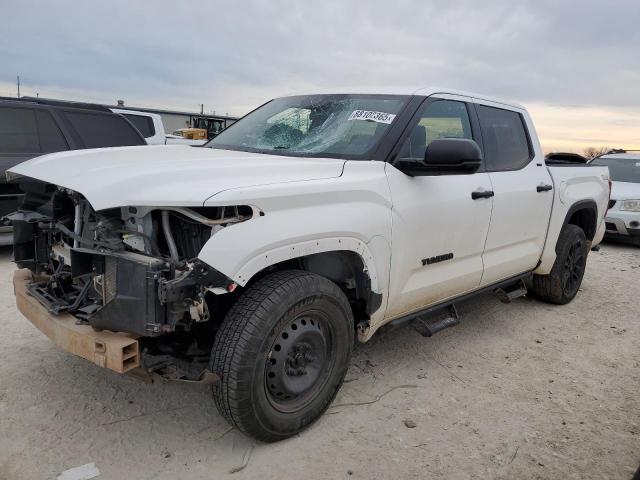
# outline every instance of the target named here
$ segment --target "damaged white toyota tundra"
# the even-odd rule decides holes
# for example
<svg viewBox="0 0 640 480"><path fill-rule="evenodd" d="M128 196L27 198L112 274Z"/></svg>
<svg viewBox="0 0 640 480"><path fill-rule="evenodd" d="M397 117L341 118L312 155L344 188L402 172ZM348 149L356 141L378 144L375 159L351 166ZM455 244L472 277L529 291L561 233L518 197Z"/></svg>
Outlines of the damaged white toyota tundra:
<svg viewBox="0 0 640 480"><path fill-rule="evenodd" d="M58 345L101 366L120 372L138 369L176 379L213 381L213 398L223 417L242 431L266 442L294 435L318 418L334 399L347 371L355 338L364 343L382 326L410 323L426 337L458 322L456 303L480 292L495 292L505 303L526 293L555 304L571 302L580 287L589 250L601 241L610 188L607 168L574 164L546 165L530 116L523 107L469 94L423 89L403 92L293 96L272 100L237 122L204 147L171 146L110 148L59 153L38 157L10 169L9 178L21 182L26 193L22 208L10 216L15 231L15 289L19 310Z"/></svg>

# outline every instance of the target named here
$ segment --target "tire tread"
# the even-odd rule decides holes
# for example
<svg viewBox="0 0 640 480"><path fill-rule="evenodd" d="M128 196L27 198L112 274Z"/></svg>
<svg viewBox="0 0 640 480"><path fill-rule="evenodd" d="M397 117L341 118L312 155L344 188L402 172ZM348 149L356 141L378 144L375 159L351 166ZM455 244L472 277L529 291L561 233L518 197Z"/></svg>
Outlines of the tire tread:
<svg viewBox="0 0 640 480"><path fill-rule="evenodd" d="M345 311L351 312L348 301L341 290L334 284L325 278L305 271L289 270L275 272L260 279L243 293L229 311L216 336L211 357L211 370L220 376L220 381L213 385L212 390L214 401L222 416L234 427L262 441L276 441L291 435L281 436L264 430L254 416L249 401L252 387L251 382L246 381L246 375L251 366L252 355L248 354L252 346L260 343L268 332L265 327L270 325L269 312L279 303L301 291L314 291L319 282L328 282L335 291L335 297ZM331 403L342 381L330 396L323 410Z"/></svg>
<svg viewBox="0 0 640 480"><path fill-rule="evenodd" d="M534 275L532 280L531 289L533 296L548 303L557 304L565 304L571 301L573 297L567 298L564 293L562 285L561 274L564 260L564 256L571 242L578 236L582 236L586 245L586 238L583 230L579 227L573 224L569 224L564 227L559 236L556 248L557 256L550 273L546 275Z"/></svg>

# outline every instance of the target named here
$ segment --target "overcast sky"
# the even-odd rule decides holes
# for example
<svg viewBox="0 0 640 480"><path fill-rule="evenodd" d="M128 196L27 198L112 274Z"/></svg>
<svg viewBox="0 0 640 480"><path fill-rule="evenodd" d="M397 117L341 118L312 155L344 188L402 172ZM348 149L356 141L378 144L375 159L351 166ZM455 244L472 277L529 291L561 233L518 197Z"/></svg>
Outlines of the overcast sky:
<svg viewBox="0 0 640 480"><path fill-rule="evenodd" d="M345 86L434 85L473 91L518 101L531 108L545 149L577 149L602 145L640 148L640 0L592 1L582 0L552 1L336 0L119 1L29 1L0 0L0 95L16 95L15 78L19 73L23 83L22 94L114 103L121 98L129 105L198 110L201 102L207 111L240 115L269 99L290 92Z"/></svg>

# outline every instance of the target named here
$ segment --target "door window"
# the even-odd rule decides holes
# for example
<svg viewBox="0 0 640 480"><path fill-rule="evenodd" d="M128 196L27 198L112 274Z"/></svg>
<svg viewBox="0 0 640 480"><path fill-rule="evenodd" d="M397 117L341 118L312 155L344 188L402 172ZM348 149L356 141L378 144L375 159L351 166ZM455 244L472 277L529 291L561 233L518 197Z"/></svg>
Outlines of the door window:
<svg viewBox="0 0 640 480"><path fill-rule="evenodd" d="M33 109L25 108L0 108L0 153L6 154L9 153L40 153L40 148L35 113Z"/></svg>
<svg viewBox="0 0 640 480"><path fill-rule="evenodd" d="M477 106L484 147L484 154L488 171L502 171L517 170L525 166L532 157L528 138L521 115L517 112L481 105Z"/></svg>
<svg viewBox="0 0 640 480"><path fill-rule="evenodd" d="M49 112L41 110L36 111L38 126L41 151L43 153L49 153L68 150L68 145L61 131Z"/></svg>
<svg viewBox="0 0 640 480"><path fill-rule="evenodd" d="M433 140L447 138L461 138L472 139L472 132L467 108L464 102L449 100L438 100L426 105L420 114L418 123L413 127L410 136L405 140L400 154L400 158L417 158L424 159L426 148Z"/></svg>
<svg viewBox="0 0 640 480"><path fill-rule="evenodd" d="M86 112L66 111L64 115L78 134L86 149L87 148L96 148L120 146L142 145L144 143L137 130L119 116L114 114Z"/></svg>
<svg viewBox="0 0 640 480"><path fill-rule="evenodd" d="M133 114L123 114L138 130L144 138L149 138L154 136L156 132L154 127L152 118L148 116L139 115Z"/></svg>

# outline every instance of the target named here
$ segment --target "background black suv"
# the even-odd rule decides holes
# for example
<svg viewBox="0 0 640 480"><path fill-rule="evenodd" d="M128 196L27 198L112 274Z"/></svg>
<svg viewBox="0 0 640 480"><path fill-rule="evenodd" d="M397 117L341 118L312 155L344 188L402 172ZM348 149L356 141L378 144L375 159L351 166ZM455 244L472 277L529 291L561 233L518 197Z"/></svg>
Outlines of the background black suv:
<svg viewBox="0 0 640 480"><path fill-rule="evenodd" d="M134 126L124 117L100 106L79 103L71 104L42 99L26 98L16 99L0 97L0 218L16 210L21 199L22 193L18 184L6 182L5 174L6 170L28 159L48 153L70 150L120 146L146 145L145 140ZM11 226L0 226L0 245L8 245L12 243Z"/></svg>

